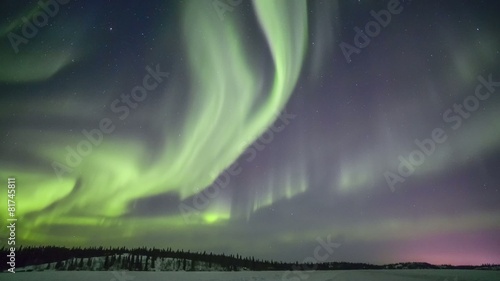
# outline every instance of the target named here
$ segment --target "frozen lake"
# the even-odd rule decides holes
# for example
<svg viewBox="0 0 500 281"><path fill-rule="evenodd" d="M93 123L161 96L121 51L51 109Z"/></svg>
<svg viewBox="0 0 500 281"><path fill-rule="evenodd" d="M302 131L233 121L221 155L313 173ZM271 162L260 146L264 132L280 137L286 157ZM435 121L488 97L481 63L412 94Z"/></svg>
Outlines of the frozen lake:
<svg viewBox="0 0 500 281"><path fill-rule="evenodd" d="M141 281L146 280L199 281L273 281L277 280L290 281L299 281L303 280L316 281L372 281L404 281L419 280L448 281L491 281L500 280L500 271L458 270L359 270L357 271L328 271L304 272L279 272L275 271L267 272L105 272L67 271L55 272L51 271L41 272L19 272L14 274L10 273L0 274L0 280L39 281L64 281L68 280L77 281L130 281L134 280Z"/></svg>

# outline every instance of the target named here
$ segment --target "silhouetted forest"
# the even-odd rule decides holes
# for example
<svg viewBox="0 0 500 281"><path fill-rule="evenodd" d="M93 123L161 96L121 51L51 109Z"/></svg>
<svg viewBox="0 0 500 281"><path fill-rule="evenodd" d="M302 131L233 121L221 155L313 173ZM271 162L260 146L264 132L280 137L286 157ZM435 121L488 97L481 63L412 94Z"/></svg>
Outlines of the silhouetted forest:
<svg viewBox="0 0 500 281"><path fill-rule="evenodd" d="M438 266L426 263L401 263L385 265L375 265L363 263L339 262L327 262L315 264L309 263L289 263L266 260L260 260L253 257L243 257L239 255L230 255L201 252L194 252L168 249L146 248L147 247L129 249L124 247L118 248L91 247L87 248L75 247L71 248L50 246L42 247L21 247L16 250L16 269L33 270L87 270L100 271L117 270L140 271L235 271L248 270L257 271L272 270L276 271L285 270L344 270L367 269L490 269L499 269L500 265L464 266L458 266L444 265ZM5 257L8 253L8 248L1 247L1 255ZM3 262L0 269L4 271L10 266Z"/></svg>

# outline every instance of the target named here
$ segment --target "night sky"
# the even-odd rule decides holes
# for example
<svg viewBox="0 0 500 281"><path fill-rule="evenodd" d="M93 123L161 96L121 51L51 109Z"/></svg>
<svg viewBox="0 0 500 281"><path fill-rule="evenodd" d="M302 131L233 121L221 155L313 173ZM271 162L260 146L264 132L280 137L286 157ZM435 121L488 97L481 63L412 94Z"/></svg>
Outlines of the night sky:
<svg viewBox="0 0 500 281"><path fill-rule="evenodd" d="M327 260L381 263L419 261L441 264L467 264L500 263L500 7L497 1L363 1L197 0L179 1L49 1L53 6L41 7L37 1L2 1L0 12L0 178L6 188L8 177L16 177L17 244L31 245L163 247L293 261L312 256L319 238L341 244ZM6 199L0 200L0 221L7 221Z"/></svg>

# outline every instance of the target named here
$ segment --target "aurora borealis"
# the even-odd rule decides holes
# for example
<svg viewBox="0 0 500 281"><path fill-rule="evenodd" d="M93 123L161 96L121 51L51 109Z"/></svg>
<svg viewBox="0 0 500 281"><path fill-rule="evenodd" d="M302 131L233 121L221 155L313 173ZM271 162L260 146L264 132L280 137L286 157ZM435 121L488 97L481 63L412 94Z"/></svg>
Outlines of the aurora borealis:
<svg viewBox="0 0 500 281"><path fill-rule="evenodd" d="M341 244L330 260L381 263L412 261L454 264L500 263L500 86L500 20L496 1L321 1L272 0L212 1L207 0L167 1L61 1L43 25L27 39L12 45L12 34L23 36L23 28L48 10L36 1L4 1L0 10L0 101L1 107L0 177L6 187L8 177L16 177L17 189L18 242L25 245L171 247L194 251L224 252L287 261L302 260L311 254L317 238L331 236ZM400 160L419 148L414 141L432 138L434 129L441 128L447 137L401 182L390 188L383 173L397 171ZM372 11L387 9L389 2L397 3L402 10L365 46L347 60L339 44L355 44L356 30L374 20ZM6 201L0 200L0 220L6 220ZM470 105L479 84L483 98ZM461 115L455 105L471 110Z"/></svg>

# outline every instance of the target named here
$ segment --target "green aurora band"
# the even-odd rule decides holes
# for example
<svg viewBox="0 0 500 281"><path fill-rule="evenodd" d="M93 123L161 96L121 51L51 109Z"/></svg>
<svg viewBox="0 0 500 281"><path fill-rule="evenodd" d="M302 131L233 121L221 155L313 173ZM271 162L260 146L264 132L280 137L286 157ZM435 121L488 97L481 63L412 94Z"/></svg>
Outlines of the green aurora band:
<svg viewBox="0 0 500 281"><path fill-rule="evenodd" d="M268 52L274 66L274 80L267 87L264 74L252 64L253 57L245 45L240 31L243 27L236 17L221 22L215 13L207 13L209 2L191 1L185 4L183 26L188 54L190 78L188 91L169 85L166 91L164 109L168 121L170 112L176 108L169 97L177 95L189 95L189 103L185 109L187 118L179 125L164 121L164 150L154 152L154 160L148 158L147 144L137 140L125 140L116 134L106 135L102 144L98 145L68 177L59 180L53 172L28 171L17 167L2 171L2 176L7 177L15 175L20 187L17 196L19 203L17 216L23 221L18 239L23 242L32 243L85 245L91 238L88 234L102 233L109 227L126 238L140 235L146 225L149 230L173 229L180 230L188 227L180 214L149 218L125 217L136 200L166 193L176 193L181 200L193 195L212 184L219 174L238 158L246 148L270 126L289 99L301 71L307 44L307 9L305 1L277 1L255 0L253 4L255 13L268 47ZM41 147L33 149L32 153L48 162L57 161L64 164L66 155L65 146L76 143L81 135L67 136L55 133L41 139ZM200 226L220 222L231 217L230 203L217 201L208 209L203 211L198 221ZM54 67L43 73L34 73L24 77L33 81L47 79L68 63L65 55L61 55L54 60ZM18 131L16 137L21 139L30 135L31 131ZM15 78L2 73L2 81L10 80ZM264 198L264 203L257 204L254 208L273 203ZM305 191L305 182L299 182L301 191ZM67 235L69 230L83 235ZM138 114L130 118L141 119ZM54 229L62 230L56 235Z"/></svg>

